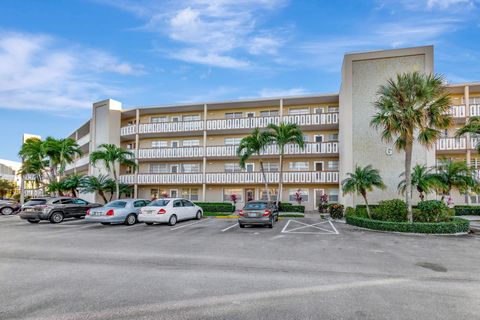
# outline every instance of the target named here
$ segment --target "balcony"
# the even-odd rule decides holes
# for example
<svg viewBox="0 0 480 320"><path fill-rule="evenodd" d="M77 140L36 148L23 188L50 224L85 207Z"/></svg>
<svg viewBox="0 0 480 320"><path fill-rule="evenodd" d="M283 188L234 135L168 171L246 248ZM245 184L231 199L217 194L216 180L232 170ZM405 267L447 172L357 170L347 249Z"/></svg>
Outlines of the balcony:
<svg viewBox="0 0 480 320"><path fill-rule="evenodd" d="M79 146L81 147L86 144L90 142L90 134L86 134L86 135L82 137L76 141Z"/></svg>
<svg viewBox="0 0 480 320"><path fill-rule="evenodd" d="M454 118L463 118L466 116L465 109L465 105L456 105L454 106L450 106L448 113L449 114Z"/></svg>
<svg viewBox="0 0 480 320"><path fill-rule="evenodd" d="M280 116L269 116L267 117L256 117L212 119L206 121L206 130L210 131L240 129L266 128L271 123L280 124ZM163 122L157 123L147 123L139 125L138 134L144 134L166 133L189 132L196 132L204 130L204 120L197 120L195 121ZM301 126L329 125L333 126L338 124L338 113L323 113L319 114L287 115L283 117L286 123L295 123ZM137 133L135 125L130 125L121 128L121 136L129 136Z"/></svg>
<svg viewBox="0 0 480 320"><path fill-rule="evenodd" d="M87 155L76 160L72 163L67 165L65 169L67 171L72 170L75 168L79 168L85 166L89 164L89 156Z"/></svg>
<svg viewBox="0 0 480 320"><path fill-rule="evenodd" d="M440 138L436 143L436 151L464 151L468 149L473 150L475 150L479 138L473 137L469 139L469 141L468 142L466 137L459 138L455 138L450 137L446 138Z"/></svg>
<svg viewBox="0 0 480 320"><path fill-rule="evenodd" d="M164 159L187 158L196 158L203 157L203 147L199 146L193 146L191 147L165 148L157 148L139 149L137 153L137 159Z"/></svg>
<svg viewBox="0 0 480 320"><path fill-rule="evenodd" d="M470 116L480 116L480 104L472 104L469 106Z"/></svg>
<svg viewBox="0 0 480 320"><path fill-rule="evenodd" d="M220 185L227 184L257 184L264 183L261 172L221 172L217 173L206 173L203 180L203 173L166 173L154 174L144 173L138 174L138 184L142 184L146 185L153 184L167 184L171 185L180 184L201 184L205 181L206 184L216 184ZM295 183L310 184L338 184L338 171L315 171L313 172L284 172L283 177L284 183L289 184ZM266 172L268 183L278 183L279 177L279 172ZM119 180L123 183L130 184L135 184L135 175L131 174L129 175L121 175Z"/></svg>

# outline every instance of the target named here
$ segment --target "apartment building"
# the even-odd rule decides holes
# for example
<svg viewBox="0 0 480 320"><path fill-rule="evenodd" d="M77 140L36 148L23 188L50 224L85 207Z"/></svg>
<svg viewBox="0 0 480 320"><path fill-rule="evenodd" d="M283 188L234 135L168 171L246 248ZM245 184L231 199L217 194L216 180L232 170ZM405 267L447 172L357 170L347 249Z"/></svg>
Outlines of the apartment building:
<svg viewBox="0 0 480 320"><path fill-rule="evenodd" d="M342 195L339 184L355 166L371 164L379 170L387 186L385 191L371 193L372 203L397 196L398 175L404 170L404 155L395 151L393 145L382 142L378 132L370 127L370 120L374 112L373 103L379 85L397 73L413 71L433 72L433 46L349 54L345 55L342 70L342 83L339 93L219 102L143 107L123 110L120 102L110 99L93 103L92 118L70 135L82 148L84 155L67 168L67 173L74 172L95 175L108 173L101 165L91 166L88 161L88 155L102 143L112 143L134 151L138 168L119 167L121 182L133 185L135 197L150 198L166 195L173 197L180 196L196 201L230 201L233 194L238 200L238 208L247 201L266 198L268 192L274 198L277 192L279 176L278 149L270 145L263 154L269 189L265 189L258 158L253 156L244 169L240 168L236 152L240 140L255 128L266 128L268 124L284 122L298 124L304 133L305 149L289 145L285 151L282 201L295 203L297 193L302 194L302 203L309 210L315 210L322 195L327 194L330 202L340 202L346 205L361 203L362 199L356 195ZM433 148L427 149L419 145L414 145L414 162L432 166L442 157L461 159L480 167L480 159L474 149L477 137L453 138L453 128ZM480 111L480 82L448 86L452 96L451 113L458 127ZM456 203L477 203L480 199L472 195L468 196L454 195ZM96 195L89 195L90 200L96 200Z"/></svg>

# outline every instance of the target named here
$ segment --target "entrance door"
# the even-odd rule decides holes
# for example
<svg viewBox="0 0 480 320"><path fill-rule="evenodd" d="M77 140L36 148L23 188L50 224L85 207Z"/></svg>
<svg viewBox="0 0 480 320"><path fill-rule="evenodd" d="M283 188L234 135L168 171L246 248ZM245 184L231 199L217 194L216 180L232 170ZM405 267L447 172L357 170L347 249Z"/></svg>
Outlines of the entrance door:
<svg viewBox="0 0 480 320"><path fill-rule="evenodd" d="M253 201L255 198L255 189L251 188L252 189L245 189L245 201L246 203L250 201Z"/></svg>
<svg viewBox="0 0 480 320"><path fill-rule="evenodd" d="M325 193L324 189L314 189L314 208L317 209L321 202L321 198L324 193Z"/></svg>
<svg viewBox="0 0 480 320"><path fill-rule="evenodd" d="M170 189L170 198L177 198L178 196L178 190L176 189Z"/></svg>
<svg viewBox="0 0 480 320"><path fill-rule="evenodd" d="M323 171L323 169L324 163L322 162L315 162L315 171Z"/></svg>
<svg viewBox="0 0 480 320"><path fill-rule="evenodd" d="M178 171L178 165L171 165L171 173L178 173L179 169Z"/></svg>
<svg viewBox="0 0 480 320"><path fill-rule="evenodd" d="M254 172L254 163L248 163L245 165L246 171L247 172Z"/></svg>

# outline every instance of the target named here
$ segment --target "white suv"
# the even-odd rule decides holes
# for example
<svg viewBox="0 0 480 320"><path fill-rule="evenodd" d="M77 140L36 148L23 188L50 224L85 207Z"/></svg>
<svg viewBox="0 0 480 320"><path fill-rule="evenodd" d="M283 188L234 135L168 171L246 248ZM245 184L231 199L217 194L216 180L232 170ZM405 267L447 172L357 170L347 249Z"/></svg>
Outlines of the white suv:
<svg viewBox="0 0 480 320"><path fill-rule="evenodd" d="M141 208L141 212L138 216L138 221L146 223L147 225L151 225L154 223L167 223L172 226L176 224L178 221L192 219L201 219L203 215L203 209L185 198L166 198L153 201L147 206Z"/></svg>

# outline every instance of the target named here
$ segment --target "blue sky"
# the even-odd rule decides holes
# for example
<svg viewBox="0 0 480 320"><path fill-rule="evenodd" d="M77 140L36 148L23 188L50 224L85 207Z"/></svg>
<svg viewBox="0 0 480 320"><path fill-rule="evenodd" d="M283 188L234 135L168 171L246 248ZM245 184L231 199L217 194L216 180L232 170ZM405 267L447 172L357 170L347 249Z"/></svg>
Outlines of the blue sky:
<svg viewBox="0 0 480 320"><path fill-rule="evenodd" d="M231 0L77 0L61 1L51 0L33 1L3 0L0 4L0 133L1 137L0 158L16 160L23 133L60 137L66 136L90 117L92 102L108 98L119 100L128 108L147 105L271 96L338 92L342 55L347 52L434 44L436 53L435 68L453 83L480 80L480 2L476 0L376 0L369 1Z"/></svg>

